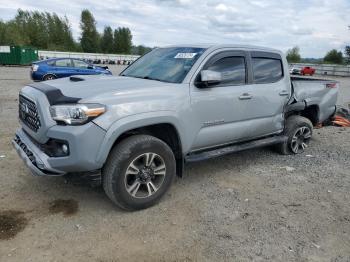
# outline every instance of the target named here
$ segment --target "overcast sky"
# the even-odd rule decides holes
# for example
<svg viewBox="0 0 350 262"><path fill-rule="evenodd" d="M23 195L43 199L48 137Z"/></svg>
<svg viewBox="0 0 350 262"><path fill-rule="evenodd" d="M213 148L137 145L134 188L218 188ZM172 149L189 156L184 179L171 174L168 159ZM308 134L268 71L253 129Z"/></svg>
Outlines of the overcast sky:
<svg viewBox="0 0 350 262"><path fill-rule="evenodd" d="M7 20L12 19L19 7L25 10L34 10L54 12L61 16L66 15L71 24L74 36L77 40L80 34L79 23L81 10L87 8L94 14L100 33L105 25L109 25L113 27L126 26L131 29L133 36L133 43L151 46L158 46L181 43L233 43L259 45L277 48L284 51L296 45L300 46L302 57L323 57L326 52L331 49L343 49L346 44L350 44L350 31L348 27L350 23L350 0L240 0L148 0L144 1L132 0L117 1L109 0L43 0L39 1L27 0L0 0L0 19Z"/></svg>

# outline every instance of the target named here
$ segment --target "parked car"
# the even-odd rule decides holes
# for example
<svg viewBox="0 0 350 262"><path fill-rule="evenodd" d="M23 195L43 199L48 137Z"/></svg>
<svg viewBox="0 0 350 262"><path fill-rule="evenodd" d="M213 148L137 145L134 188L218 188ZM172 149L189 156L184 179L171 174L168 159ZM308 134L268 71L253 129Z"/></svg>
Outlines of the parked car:
<svg viewBox="0 0 350 262"><path fill-rule="evenodd" d="M108 67L101 67L93 65L84 61L80 59L64 58L54 58L51 59L39 61L32 63L31 70L31 76L34 81L51 80L58 78L66 77L74 75L91 75L102 74L109 75L113 74L108 70Z"/></svg>
<svg viewBox="0 0 350 262"><path fill-rule="evenodd" d="M282 52L273 49L236 45L198 45L193 46L173 46L155 49L137 60L116 77L98 76L83 76L55 80L44 83L31 83L21 89L19 96L19 116L21 127L17 131L12 143L19 155L33 174L41 176L74 175L93 176L95 182L100 181L108 197L119 207L129 210L146 208L156 203L169 188L175 175L182 176L185 163L203 160L261 146L275 145L282 154L300 154L308 147L315 125L324 121L335 113L339 82L323 80L299 78L290 78L287 61Z"/></svg>
<svg viewBox="0 0 350 262"><path fill-rule="evenodd" d="M291 68L290 66L290 71L289 71L291 75L300 75L300 73L301 69L297 67L293 66Z"/></svg>
<svg viewBox="0 0 350 262"><path fill-rule="evenodd" d="M315 69L309 66L305 66L307 67L303 67L300 71L300 74L303 75L309 75L311 76L315 74Z"/></svg>

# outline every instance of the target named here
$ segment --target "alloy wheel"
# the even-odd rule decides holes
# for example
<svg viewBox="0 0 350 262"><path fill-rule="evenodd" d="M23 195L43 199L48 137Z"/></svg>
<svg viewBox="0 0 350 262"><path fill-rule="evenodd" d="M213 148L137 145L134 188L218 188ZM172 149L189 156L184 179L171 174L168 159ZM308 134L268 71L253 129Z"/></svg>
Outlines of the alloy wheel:
<svg viewBox="0 0 350 262"><path fill-rule="evenodd" d="M305 148L307 148L308 145L311 138L311 133L312 135L310 128L306 126L304 126L299 128L298 128L294 134L291 141L291 149L295 154L303 152Z"/></svg>
<svg viewBox="0 0 350 262"><path fill-rule="evenodd" d="M149 152L140 155L133 159L126 169L125 178L125 184L126 190L132 197L139 198L146 198L151 196L157 192L163 184L166 173L166 166L164 161L162 157L155 153Z"/></svg>

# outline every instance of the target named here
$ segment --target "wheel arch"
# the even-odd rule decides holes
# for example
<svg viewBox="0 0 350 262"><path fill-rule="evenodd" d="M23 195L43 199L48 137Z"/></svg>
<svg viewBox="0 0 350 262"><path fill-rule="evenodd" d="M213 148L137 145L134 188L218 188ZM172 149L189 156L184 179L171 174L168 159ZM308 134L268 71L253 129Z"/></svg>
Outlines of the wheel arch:
<svg viewBox="0 0 350 262"><path fill-rule="evenodd" d="M134 115L117 121L107 130L105 138L102 144L101 144L99 152L97 156L97 161L102 166L104 165L110 152L114 146L124 139L133 135L140 134L152 135L165 142L173 151L176 161L177 175L182 177L184 161L183 156L183 136L177 119L169 116L159 117L144 118L138 115Z"/></svg>
<svg viewBox="0 0 350 262"><path fill-rule="evenodd" d="M320 115L320 109L318 105L317 104L307 105L303 102L299 102L301 103L292 104L290 108L291 110L287 112L286 116L287 118L290 116L295 115L299 115L304 117L308 119L312 122L313 126L315 126L319 123ZM295 107L292 106L295 105Z"/></svg>
<svg viewBox="0 0 350 262"><path fill-rule="evenodd" d="M314 104L315 105L310 105L305 108L305 109L300 112L300 115L308 119L312 122L313 126L316 126L319 122L319 118L320 110L318 105Z"/></svg>

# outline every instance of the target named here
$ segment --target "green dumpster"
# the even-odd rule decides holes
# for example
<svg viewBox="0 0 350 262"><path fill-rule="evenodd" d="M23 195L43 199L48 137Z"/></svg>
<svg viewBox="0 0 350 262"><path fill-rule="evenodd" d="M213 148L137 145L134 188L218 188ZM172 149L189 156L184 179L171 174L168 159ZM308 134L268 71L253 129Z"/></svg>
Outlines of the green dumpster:
<svg viewBox="0 0 350 262"><path fill-rule="evenodd" d="M38 60L38 50L34 48L30 47L18 46L0 46L0 65L28 65L32 63L34 61Z"/></svg>

